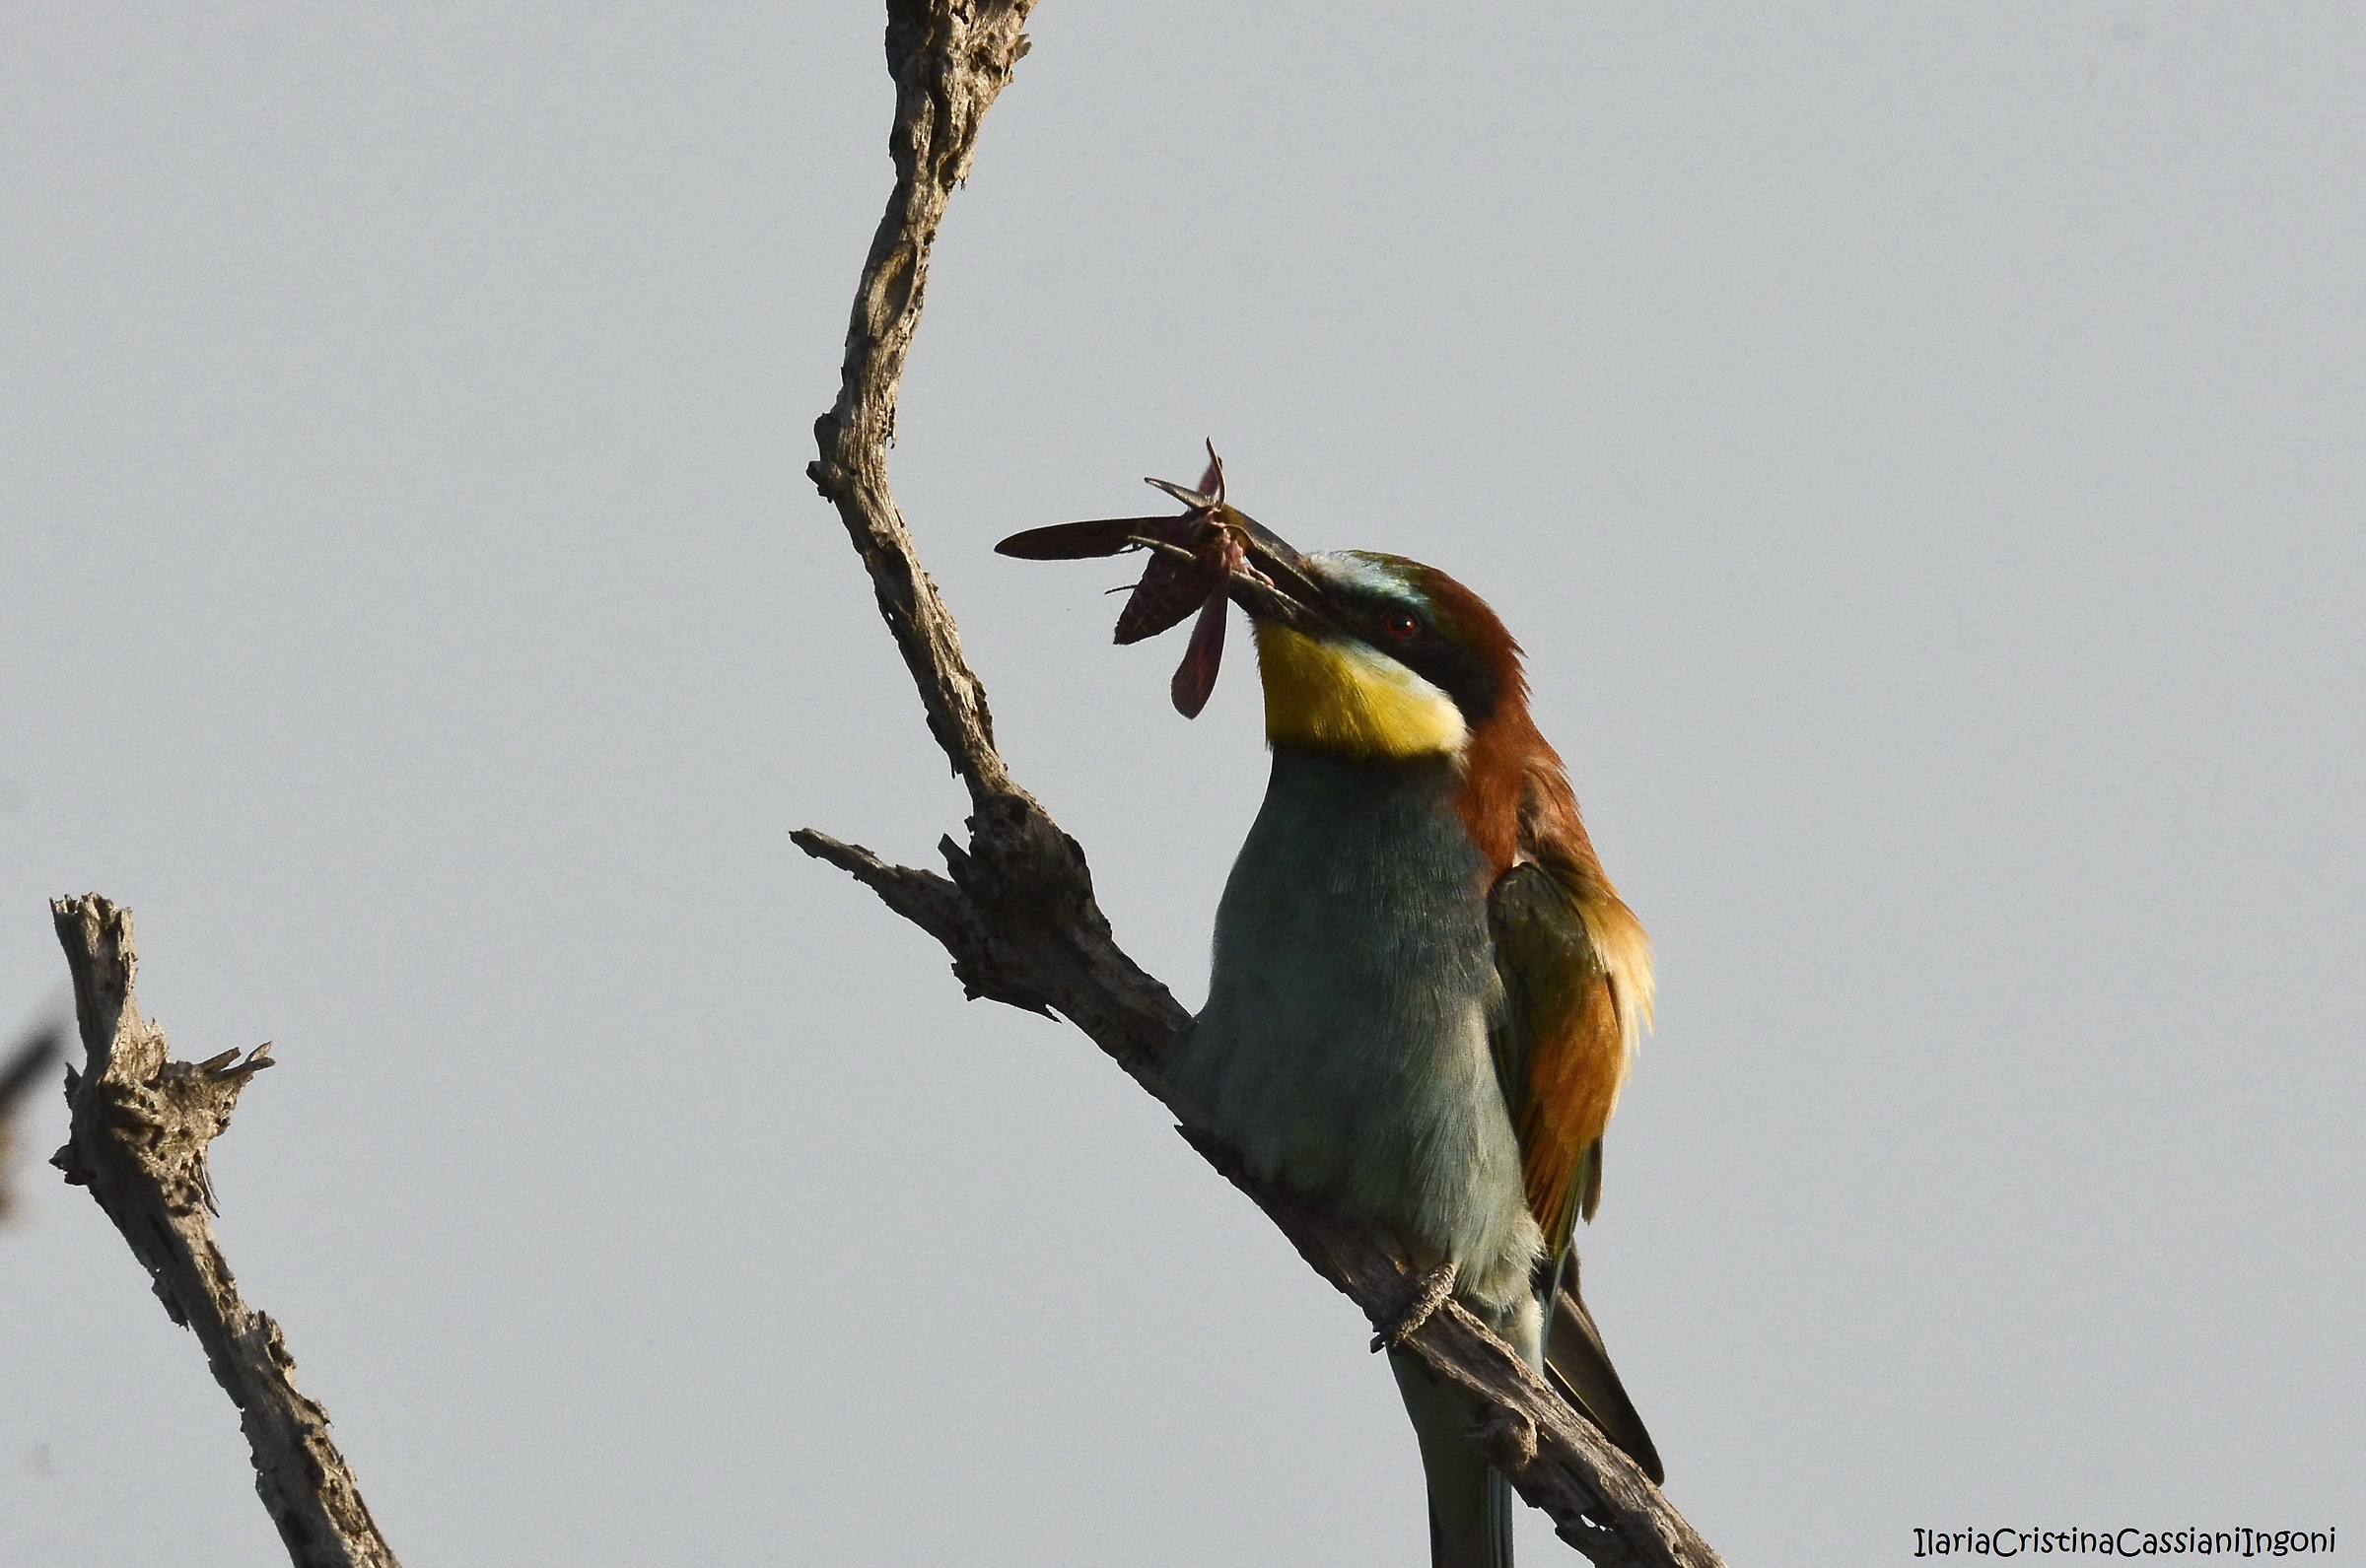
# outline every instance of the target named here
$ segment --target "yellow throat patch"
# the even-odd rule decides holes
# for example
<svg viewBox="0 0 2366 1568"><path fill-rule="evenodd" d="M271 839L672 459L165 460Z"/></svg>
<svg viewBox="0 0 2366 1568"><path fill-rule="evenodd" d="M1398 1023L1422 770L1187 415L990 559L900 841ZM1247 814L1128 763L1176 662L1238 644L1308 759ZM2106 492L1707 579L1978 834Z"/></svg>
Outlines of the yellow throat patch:
<svg viewBox="0 0 2366 1568"><path fill-rule="evenodd" d="M1296 745L1361 758L1394 758L1462 753L1469 729L1458 707L1444 691L1401 663L1358 642L1314 639L1262 619L1253 623L1264 694L1268 742Z"/></svg>

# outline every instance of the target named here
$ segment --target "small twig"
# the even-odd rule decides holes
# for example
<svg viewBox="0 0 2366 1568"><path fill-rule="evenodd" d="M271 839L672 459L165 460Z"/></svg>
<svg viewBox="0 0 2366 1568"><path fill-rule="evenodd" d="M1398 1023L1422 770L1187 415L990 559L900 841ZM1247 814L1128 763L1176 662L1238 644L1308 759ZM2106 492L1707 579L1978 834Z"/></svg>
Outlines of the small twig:
<svg viewBox="0 0 2366 1568"><path fill-rule="evenodd" d="M153 1288L174 1322L196 1331L214 1376L239 1408L261 1497L297 1568L398 1568L328 1430L327 1411L295 1389L291 1357L277 1324L243 1300L207 1216L219 1212L207 1165L208 1145L227 1128L235 1103L253 1075L274 1064L267 1043L243 1056L234 1050L197 1063L171 1060L164 1033L141 1015L134 998L135 955L131 912L96 895L52 901L53 920L71 972L86 1063L66 1071L71 1136L53 1159L69 1183L88 1188L151 1276Z"/></svg>
<svg viewBox="0 0 2366 1568"><path fill-rule="evenodd" d="M932 733L972 795L969 845L942 842L946 874L900 866L810 829L793 836L801 849L849 873L944 945L968 993L1066 1017L1162 1101L1158 1056L1189 1014L1119 948L1095 901L1083 852L1011 778L996 747L983 686L966 662L953 620L924 569L889 486L885 463L900 376L919 319L931 246L952 189L968 172L982 120L1027 47L1020 31L1034 0L888 0L887 58L898 96L891 145L897 178L858 285L837 404L815 424L819 454L807 473L838 512L872 580L880 610L917 686ZM1713 1568L1720 1559L1640 1471L1461 1307L1450 1301L1410 1335L1405 1348L1471 1398L1482 1416L1473 1436L1519 1492L1596 1563ZM1223 1145L1186 1126L1184 1136L1280 1225L1309 1263L1382 1326L1400 1313L1418 1274L1391 1238L1250 1179Z"/></svg>

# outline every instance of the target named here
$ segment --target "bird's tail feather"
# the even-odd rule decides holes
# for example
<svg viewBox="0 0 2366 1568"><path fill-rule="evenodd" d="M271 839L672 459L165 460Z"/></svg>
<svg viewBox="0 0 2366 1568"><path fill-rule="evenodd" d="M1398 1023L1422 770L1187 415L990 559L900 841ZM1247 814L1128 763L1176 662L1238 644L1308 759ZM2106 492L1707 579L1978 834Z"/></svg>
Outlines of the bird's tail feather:
<svg viewBox="0 0 2366 1568"><path fill-rule="evenodd" d="M1469 1438L1474 1412L1465 1400L1432 1380L1416 1359L1392 1350L1389 1359L1420 1445L1426 1480L1432 1568L1512 1568L1512 1491ZM1656 1483L1664 1481L1664 1468L1651 1439L1609 1359L1600 1334L1579 1293L1576 1258L1571 1254L1557 1272L1554 1308L1543 1347L1548 1379ZM1534 1347L1531 1327L1512 1337Z"/></svg>
<svg viewBox="0 0 2366 1568"><path fill-rule="evenodd" d="M1618 1447L1627 1453L1654 1483L1664 1483L1664 1466L1651 1439L1609 1359L1600 1334L1579 1294L1576 1258L1571 1253L1547 1331L1546 1358L1549 1380Z"/></svg>
<svg viewBox="0 0 2366 1568"><path fill-rule="evenodd" d="M1502 1476L1492 1468L1468 1436L1474 1414L1467 1401L1435 1383L1413 1358L1391 1351L1391 1365L1416 1431L1427 1486L1427 1513L1432 1568L1512 1568L1512 1491Z"/></svg>

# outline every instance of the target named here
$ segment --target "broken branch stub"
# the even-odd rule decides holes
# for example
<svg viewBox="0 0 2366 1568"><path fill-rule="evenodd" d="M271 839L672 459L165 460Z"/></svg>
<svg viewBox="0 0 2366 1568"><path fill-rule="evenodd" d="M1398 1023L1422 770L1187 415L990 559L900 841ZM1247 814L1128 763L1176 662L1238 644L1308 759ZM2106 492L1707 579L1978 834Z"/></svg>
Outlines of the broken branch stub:
<svg viewBox="0 0 2366 1568"><path fill-rule="evenodd" d="M171 1059L165 1034L139 1012L134 993L136 955L130 911L95 894L52 901L53 920L70 969L85 1061L66 1073L71 1136L53 1159L69 1183L88 1189L138 1259L172 1321L196 1332L215 1378L239 1409L261 1498L297 1568L398 1568L328 1430L327 1412L294 1387L292 1358L278 1324L244 1301L209 1221L219 1211L208 1167L209 1145L226 1129L240 1095L256 1074L273 1064L266 1045L194 1063Z"/></svg>

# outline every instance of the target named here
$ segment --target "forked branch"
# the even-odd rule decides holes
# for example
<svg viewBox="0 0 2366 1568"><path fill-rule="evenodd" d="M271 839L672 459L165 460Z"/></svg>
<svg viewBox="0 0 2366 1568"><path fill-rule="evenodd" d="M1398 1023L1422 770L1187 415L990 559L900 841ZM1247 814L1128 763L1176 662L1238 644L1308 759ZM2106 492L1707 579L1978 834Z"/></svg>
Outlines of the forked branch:
<svg viewBox="0 0 2366 1568"><path fill-rule="evenodd" d="M1028 46L1021 31L1034 0L888 0L887 62L898 93L891 148L897 177L857 290L837 403L815 423L819 454L807 473L838 512L872 581L880 610L917 686L932 733L971 792L968 845L942 842L946 873L900 866L810 829L793 835L802 850L848 872L945 946L967 993L1069 1019L1162 1102L1158 1055L1188 1015L1166 989L1120 950L1095 901L1083 852L1011 778L996 747L983 686L965 661L954 622L923 568L887 481L886 454L903 365L918 325L933 239L952 190L967 174L983 119ZM1722 1561L1640 1471L1461 1307L1450 1303L1416 1331L1407 1345L1434 1374L1465 1391L1484 1413L1474 1435L1519 1492L1596 1563L1710 1568ZM1187 1127L1184 1135L1282 1228L1311 1265L1379 1324L1393 1319L1417 1276L1392 1239L1252 1180L1220 1143Z"/></svg>

